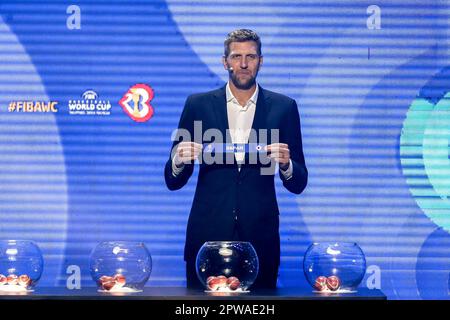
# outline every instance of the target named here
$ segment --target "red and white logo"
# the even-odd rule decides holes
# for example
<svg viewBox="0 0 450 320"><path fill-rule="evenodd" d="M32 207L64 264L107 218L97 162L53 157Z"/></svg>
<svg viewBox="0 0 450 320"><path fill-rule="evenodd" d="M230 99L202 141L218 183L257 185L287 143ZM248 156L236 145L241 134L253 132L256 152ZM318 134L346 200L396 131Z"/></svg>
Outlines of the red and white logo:
<svg viewBox="0 0 450 320"><path fill-rule="evenodd" d="M122 98L119 103L123 109L134 121L139 122L143 122L148 121L152 117L154 112L153 108L150 103L154 96L154 92L152 88L145 84L136 84L129 89Z"/></svg>

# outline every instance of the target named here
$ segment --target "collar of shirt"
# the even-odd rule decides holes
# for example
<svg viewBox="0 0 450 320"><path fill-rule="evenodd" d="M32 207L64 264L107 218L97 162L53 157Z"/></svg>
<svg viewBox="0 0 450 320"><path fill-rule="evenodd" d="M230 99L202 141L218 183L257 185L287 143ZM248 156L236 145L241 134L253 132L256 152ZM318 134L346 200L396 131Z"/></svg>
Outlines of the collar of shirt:
<svg viewBox="0 0 450 320"><path fill-rule="evenodd" d="M239 106L241 111L247 111L250 106L252 104L256 106L259 90L259 86L260 85L256 84L256 88L254 93L253 94L244 106L241 106L237 100L232 93L230 87L229 82L227 82L226 89L226 95L227 105L231 102L235 105Z"/></svg>

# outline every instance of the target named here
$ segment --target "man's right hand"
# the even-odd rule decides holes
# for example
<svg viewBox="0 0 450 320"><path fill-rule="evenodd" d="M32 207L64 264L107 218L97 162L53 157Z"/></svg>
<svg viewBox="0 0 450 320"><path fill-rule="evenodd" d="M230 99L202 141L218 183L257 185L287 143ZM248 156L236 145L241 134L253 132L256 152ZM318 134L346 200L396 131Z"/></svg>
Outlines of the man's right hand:
<svg viewBox="0 0 450 320"><path fill-rule="evenodd" d="M177 168L180 168L184 166L184 164L190 163L194 160L198 158L198 157L202 151L203 147L202 144L200 144L193 142L180 142L177 146L177 148L173 159L174 163Z"/></svg>

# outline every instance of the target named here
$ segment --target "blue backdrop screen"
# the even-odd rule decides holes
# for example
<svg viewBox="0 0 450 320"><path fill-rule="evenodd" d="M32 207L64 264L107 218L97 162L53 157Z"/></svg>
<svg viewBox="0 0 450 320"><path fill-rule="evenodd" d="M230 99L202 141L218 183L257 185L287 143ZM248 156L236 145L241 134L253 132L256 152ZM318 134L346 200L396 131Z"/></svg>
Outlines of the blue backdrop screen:
<svg viewBox="0 0 450 320"><path fill-rule="evenodd" d="M450 159L449 155L450 117L449 2L437 0L319 1L308 0L268 1L264 0L214 1L153 0L142 1L0 1L0 239L32 239L41 247L46 262L40 286L65 286L70 265L81 267L83 286L95 286L89 274L89 254L98 242L109 240L143 241L151 252L154 264L149 286L180 286L185 285L183 251L186 224L196 182L196 172L183 189L172 193L165 187L163 171L170 152L172 131L176 128L187 95L221 87L228 78L222 65L223 41L227 33L238 28L252 28L262 37L264 62L257 81L265 88L285 94L298 101L305 157L310 176L306 190L299 196L286 192L277 176L277 195L280 208L281 256L279 286L307 286L302 267L303 254L311 242L334 241L356 241L366 254L368 269L361 286L382 289L390 299L449 299L450 247ZM119 102L135 84L147 84L155 93L150 103L154 113L151 118L138 122ZM97 101L98 109L84 110L79 106Z"/></svg>

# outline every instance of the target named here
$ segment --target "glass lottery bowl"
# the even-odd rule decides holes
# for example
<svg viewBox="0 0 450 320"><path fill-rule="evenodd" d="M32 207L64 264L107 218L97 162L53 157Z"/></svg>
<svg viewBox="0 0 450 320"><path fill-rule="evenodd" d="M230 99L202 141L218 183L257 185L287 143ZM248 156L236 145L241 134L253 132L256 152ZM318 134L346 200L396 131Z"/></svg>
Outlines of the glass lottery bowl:
<svg viewBox="0 0 450 320"><path fill-rule="evenodd" d="M143 243L139 242L121 241L112 241L108 242L103 242L97 245L92 252L90 258L90 269L92 278L97 284L99 292L121 292L125 293L130 292L141 292L149 278L152 270L152 261L151 254Z"/></svg>
<svg viewBox="0 0 450 320"><path fill-rule="evenodd" d="M240 293L249 292L249 288L254 282L257 276L259 267L259 263L257 254L253 246L249 242L231 241L215 241L211 242L205 242L198 252L196 259L196 270L199 279L204 286L207 292L217 292Z"/></svg>
<svg viewBox="0 0 450 320"><path fill-rule="evenodd" d="M303 267L304 273L309 284L313 287L315 292L335 292L340 293L355 292L358 286L364 277L366 268L366 261L364 253L356 243L344 242L338 243L313 243L307 250L304 256Z"/></svg>
<svg viewBox="0 0 450 320"><path fill-rule="evenodd" d="M0 294L3 292L31 292L36 285L42 275L44 262L40 248L33 241L25 240L0 240Z"/></svg>

